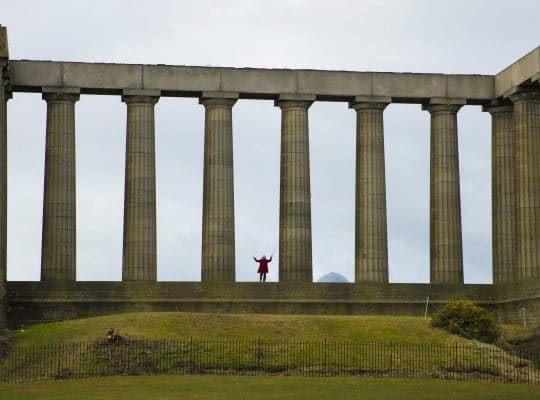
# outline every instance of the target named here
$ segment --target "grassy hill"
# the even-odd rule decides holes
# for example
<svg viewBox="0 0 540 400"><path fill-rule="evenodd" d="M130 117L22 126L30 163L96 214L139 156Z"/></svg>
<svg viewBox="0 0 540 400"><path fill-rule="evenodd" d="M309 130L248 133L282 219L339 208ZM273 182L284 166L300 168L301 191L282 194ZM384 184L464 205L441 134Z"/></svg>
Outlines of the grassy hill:
<svg viewBox="0 0 540 400"><path fill-rule="evenodd" d="M476 343L431 327L425 318L394 316L332 316L171 313L130 313L35 325L13 332L15 350L0 366L0 380L12 382L62 378L113 375L181 374L258 374L399 376L436 377L511 382L540 382L540 375L531 360L506 353L494 346ZM107 343L106 334L110 326L126 339L117 344Z"/></svg>
<svg viewBox="0 0 540 400"><path fill-rule="evenodd" d="M186 338L223 339L284 339L319 340L330 339L348 341L368 341L418 343L468 343L468 341L450 334L443 330L431 328L427 319L415 317L393 316L318 316L245 314L241 315L219 314L154 312L152 313L130 313L50 323L37 324L24 329L13 332L16 342L21 345L31 346L63 342L79 342L100 338L104 338L109 327L114 328L120 335L138 339L163 339Z"/></svg>

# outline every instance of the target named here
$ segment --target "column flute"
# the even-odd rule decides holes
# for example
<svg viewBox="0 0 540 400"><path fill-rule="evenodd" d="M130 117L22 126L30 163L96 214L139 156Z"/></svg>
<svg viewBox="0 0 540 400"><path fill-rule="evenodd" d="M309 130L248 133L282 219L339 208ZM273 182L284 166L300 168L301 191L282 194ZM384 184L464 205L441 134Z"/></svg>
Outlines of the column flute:
<svg viewBox="0 0 540 400"><path fill-rule="evenodd" d="M540 278L540 145L540 86L535 86L520 88L511 98L514 105L516 185L517 200L516 219L516 257L517 279L524 281Z"/></svg>
<svg viewBox="0 0 540 400"><path fill-rule="evenodd" d="M205 109L203 199L202 254L202 281L235 281L235 237L234 192L233 147L232 108L238 97L238 93L204 92L200 100Z"/></svg>
<svg viewBox="0 0 540 400"><path fill-rule="evenodd" d="M392 99L385 97L356 97L350 105L357 113L356 152L356 194L355 217L355 282L388 283L388 257L385 170L384 143L383 112Z"/></svg>
<svg viewBox="0 0 540 400"><path fill-rule="evenodd" d="M125 184L124 207L124 225L123 248L122 277L123 281L157 281L156 218L156 178L155 155L155 129L154 106L159 101L160 92L156 90L124 90L122 100L127 106Z"/></svg>
<svg viewBox="0 0 540 400"><path fill-rule="evenodd" d="M312 282L312 244L309 145L308 110L315 98L314 96L281 95L276 103L282 111L281 122L281 155L280 178L280 211L279 234L279 278L281 282Z"/></svg>
<svg viewBox="0 0 540 400"><path fill-rule="evenodd" d="M7 322L7 289L6 285L7 281L7 158L8 154L7 149L7 102L11 97L11 92L8 91L9 81L6 69L8 62L6 29L0 26L0 47L7 49L5 54L0 53L0 329L6 328Z"/></svg>
<svg viewBox="0 0 540 400"><path fill-rule="evenodd" d="M47 103L46 142L42 239L41 280L46 281L76 281L76 175L75 152L75 103L79 98L79 89L55 88L43 88L43 98Z"/></svg>
<svg viewBox="0 0 540 400"><path fill-rule="evenodd" d="M450 99L432 99L430 104L423 106L431 115L430 177L430 282L435 283L459 285L463 284L463 265L462 242L461 215L459 170L457 119L457 113L461 107L459 103Z"/></svg>
<svg viewBox="0 0 540 400"><path fill-rule="evenodd" d="M493 262L493 283L500 284L511 282L516 278L515 258L516 254L516 208L515 143L513 108L511 104L504 104L496 103L483 109L491 114L492 121L492 240Z"/></svg>

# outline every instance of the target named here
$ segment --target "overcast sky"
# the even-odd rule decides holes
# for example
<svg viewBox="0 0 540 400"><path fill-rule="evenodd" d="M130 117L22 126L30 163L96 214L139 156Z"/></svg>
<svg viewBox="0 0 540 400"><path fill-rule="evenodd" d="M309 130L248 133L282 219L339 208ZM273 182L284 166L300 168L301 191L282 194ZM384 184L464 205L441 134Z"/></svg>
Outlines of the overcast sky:
<svg viewBox="0 0 540 400"><path fill-rule="evenodd" d="M274 67L373 71L495 74L540 44L539 0L523 1L378 1L310 0L280 1L53 1L0 1L0 23L8 28L11 59L249 67ZM120 280L121 274L126 107L117 96L82 96L76 105L77 177L77 276L79 280ZM200 280L204 109L196 99L161 98L156 107L158 242L158 280ZM390 282L428 282L429 276L429 114L418 105L391 105L384 112L390 271ZM355 113L344 103L317 102L309 110L311 171L314 279L331 270L354 279L354 211ZM233 108L237 281L256 280L256 266L250 257L275 252L278 242L280 113L271 101L240 100ZM40 94L15 93L8 105L8 191L8 280L39 280L46 108ZM465 281L470 283L491 282L491 192L490 117L477 106L465 106L458 115ZM277 262L272 264L269 280L277 280Z"/></svg>

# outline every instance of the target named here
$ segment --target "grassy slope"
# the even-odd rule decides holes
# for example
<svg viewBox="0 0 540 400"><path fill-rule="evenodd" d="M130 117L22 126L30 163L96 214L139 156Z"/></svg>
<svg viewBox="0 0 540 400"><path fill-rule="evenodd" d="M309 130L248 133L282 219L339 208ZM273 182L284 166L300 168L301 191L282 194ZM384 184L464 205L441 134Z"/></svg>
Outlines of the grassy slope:
<svg viewBox="0 0 540 400"><path fill-rule="evenodd" d="M82 349L82 358L75 358L61 350L48 349L45 353L40 351L34 359L32 368L38 371L37 376L52 376L66 367L73 376L94 375L98 373L146 374L163 373L176 373L176 368L187 368L193 360L208 371L221 368L252 367L255 353L249 344L222 349L219 344L196 344L188 351L178 352L172 348L162 353L147 349L137 348L127 351L120 347L114 352L106 347L96 347L96 337L104 341L107 329L112 326L122 335L137 339L190 339L283 339L320 340L326 339L350 342L397 342L411 344L465 344L473 347L465 352L453 352L454 346L427 352L409 351L401 346L394 351L387 347L377 347L373 350L358 348L352 353L336 347L325 356L310 347L271 345L265 348L265 362L275 371L302 369L303 360L313 358L313 368L322 368L323 364L337 369L344 354L350 359L348 365L378 374L390 370L395 371L422 370L426 376L443 376L463 379L460 374L479 373L489 377L493 375L517 382L529 381L529 371L521 367L522 360L507 355L487 345L475 346L468 340L449 334L443 330L431 328L427 319L415 317L381 316L320 316L248 315L181 313L131 313L35 325L21 331L14 332L17 345L21 350L11 363L4 364L0 370L2 376L28 376L28 367L24 361L27 353L32 347L49 344L95 341ZM206 361L209 354L223 354L212 361ZM149 350L151 362L141 355ZM121 372L114 372L117 365L123 365ZM282 361L282 354L288 354L288 361ZM164 354L174 354L174 360ZM124 365L129 358L129 368ZM142 371L140 365L147 365ZM328 358L321 362L320 357Z"/></svg>
<svg viewBox="0 0 540 400"><path fill-rule="evenodd" d="M317 316L251 315L207 314L191 313L127 313L107 316L34 325L22 331L13 332L17 341L21 345L35 345L71 341L78 342L105 337L108 328L113 327L119 334L136 338L160 339L179 338L235 338L254 339L261 338L318 340L323 339L371 341L396 341L408 343L468 343L468 341L449 334L443 330L431 328L425 319L414 317L382 316Z"/></svg>
<svg viewBox="0 0 540 400"><path fill-rule="evenodd" d="M497 400L508 399L532 400L540 398L540 387L523 385L488 384L484 383L431 380L400 379L334 378L262 377L210 376L162 376L158 377L120 377L34 383L22 385L0 385L0 398L15 400L23 399L88 400L98 399L163 400L185 398L201 400L250 399L359 399L363 400L372 399L394 400L412 398L420 400L453 399Z"/></svg>
<svg viewBox="0 0 540 400"><path fill-rule="evenodd" d="M540 353L540 329L532 327L525 328L519 325L505 325L501 327L501 334L498 341L499 346L506 349L516 349L526 351L532 353Z"/></svg>

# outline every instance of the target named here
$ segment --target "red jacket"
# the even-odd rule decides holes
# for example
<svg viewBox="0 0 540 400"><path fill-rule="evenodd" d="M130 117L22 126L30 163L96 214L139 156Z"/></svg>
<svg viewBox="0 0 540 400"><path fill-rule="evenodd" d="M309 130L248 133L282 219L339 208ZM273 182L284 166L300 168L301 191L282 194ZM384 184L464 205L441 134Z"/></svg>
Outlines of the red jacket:
<svg viewBox="0 0 540 400"><path fill-rule="evenodd" d="M272 260L272 256L268 259L262 259L258 260L254 257L253 257L255 261L259 263L259 267L258 268L257 273L268 273L269 269L268 268L268 262L269 264Z"/></svg>

